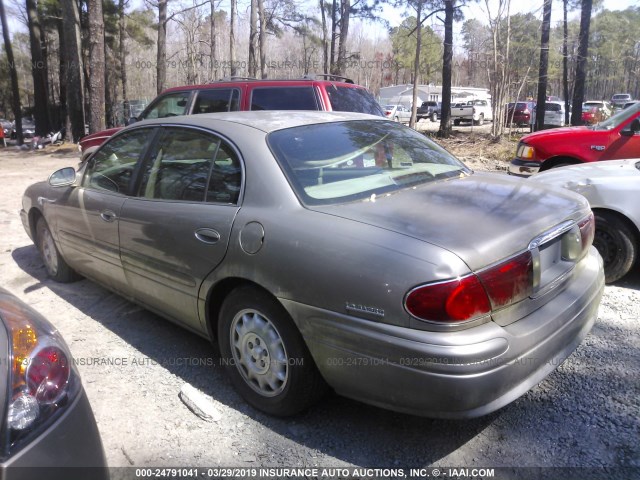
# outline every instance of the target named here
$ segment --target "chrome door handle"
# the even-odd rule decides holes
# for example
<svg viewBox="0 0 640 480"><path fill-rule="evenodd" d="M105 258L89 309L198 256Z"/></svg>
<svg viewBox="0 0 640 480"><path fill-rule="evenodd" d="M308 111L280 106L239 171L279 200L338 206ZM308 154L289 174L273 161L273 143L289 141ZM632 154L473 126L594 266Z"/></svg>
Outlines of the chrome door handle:
<svg viewBox="0 0 640 480"><path fill-rule="evenodd" d="M100 214L101 219L106 222L112 222L116 220L117 218L116 213L110 210L103 210Z"/></svg>
<svg viewBox="0 0 640 480"><path fill-rule="evenodd" d="M212 229L206 228L200 228L194 232L195 237L200 241L207 244L214 244L218 242L221 238L220 234L216 231Z"/></svg>

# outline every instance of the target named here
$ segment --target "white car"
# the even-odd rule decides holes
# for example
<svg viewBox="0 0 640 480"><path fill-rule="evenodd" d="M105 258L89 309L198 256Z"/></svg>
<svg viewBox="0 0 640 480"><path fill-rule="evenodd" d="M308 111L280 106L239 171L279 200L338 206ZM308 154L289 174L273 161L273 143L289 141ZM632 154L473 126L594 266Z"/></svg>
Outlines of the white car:
<svg viewBox="0 0 640 480"><path fill-rule="evenodd" d="M587 198L595 215L595 236L593 244L597 248L604 260L605 278L607 283L614 282L628 273L636 262L640 245L640 204L638 200L640 193L640 159L595 162L579 165L552 169L533 176L531 180L566 188L581 194Z"/></svg>
<svg viewBox="0 0 640 480"><path fill-rule="evenodd" d="M547 126L557 127L561 127L565 126L565 107L564 102L560 101L546 101L545 106L544 125ZM536 119L537 109L534 109L533 121L531 122L535 125Z"/></svg>
<svg viewBox="0 0 640 480"><path fill-rule="evenodd" d="M391 120L398 122L405 123L409 123L411 116L411 109L403 105L387 105L383 109L386 117Z"/></svg>

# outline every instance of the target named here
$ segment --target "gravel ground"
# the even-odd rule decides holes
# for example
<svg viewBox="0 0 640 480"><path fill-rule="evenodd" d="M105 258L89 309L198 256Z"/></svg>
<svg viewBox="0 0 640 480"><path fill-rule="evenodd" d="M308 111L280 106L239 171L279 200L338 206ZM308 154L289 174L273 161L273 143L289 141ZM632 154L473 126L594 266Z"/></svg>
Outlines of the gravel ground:
<svg viewBox="0 0 640 480"><path fill-rule="evenodd" d="M333 395L311 411L289 420L271 418L248 407L229 385L212 345L87 280L65 285L49 281L35 248L23 230L18 213L24 188L60 167L77 164L75 153L32 154L0 149L0 176L3 191L0 197L0 264L2 285L45 315L62 333L74 354L96 417L110 466L216 466L425 467L434 465L460 467L498 466L610 467L621 466L636 467L631 473L640 475L640 271L636 271L616 286L607 286L596 326L577 351L539 386L495 414L469 421L449 421L418 418L377 409ZM208 423L195 416L181 401L178 394L185 383L193 386L208 396L221 418ZM118 364L103 364L105 359Z"/></svg>

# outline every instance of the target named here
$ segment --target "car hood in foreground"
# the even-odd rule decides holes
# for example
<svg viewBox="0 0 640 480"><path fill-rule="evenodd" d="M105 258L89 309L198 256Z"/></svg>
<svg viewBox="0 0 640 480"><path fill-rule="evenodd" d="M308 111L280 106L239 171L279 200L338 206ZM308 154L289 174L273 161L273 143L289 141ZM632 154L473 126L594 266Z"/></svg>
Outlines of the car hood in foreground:
<svg viewBox="0 0 640 480"><path fill-rule="evenodd" d="M413 237L449 250L456 254L473 270L479 269L527 248L532 239L541 233L569 218L576 220L587 214L589 208L586 199L571 192L497 174L482 174L476 173L468 177L436 182L403 190L394 194L364 201L330 206L308 207L313 210L368 224Z"/></svg>
<svg viewBox="0 0 640 480"><path fill-rule="evenodd" d="M530 144L536 142L542 136L546 141L552 138L559 139L566 136L571 136L572 142L583 136L593 135L594 130L585 126L578 126L574 127L567 127L543 130L523 136L521 140L524 143ZM609 131L605 130L601 130L601 132L608 133Z"/></svg>

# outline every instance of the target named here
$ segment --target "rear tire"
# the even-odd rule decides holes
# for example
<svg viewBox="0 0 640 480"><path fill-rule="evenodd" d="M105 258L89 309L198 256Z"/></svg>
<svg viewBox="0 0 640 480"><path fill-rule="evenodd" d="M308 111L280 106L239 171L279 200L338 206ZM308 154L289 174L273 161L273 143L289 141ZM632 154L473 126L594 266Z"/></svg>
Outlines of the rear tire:
<svg viewBox="0 0 640 480"><path fill-rule="evenodd" d="M605 212L599 212L595 214L595 234L593 244L604 259L605 283L612 283L618 280L628 273L636 261L637 251L637 240L633 231L629 228L625 222L616 216Z"/></svg>
<svg viewBox="0 0 640 480"><path fill-rule="evenodd" d="M454 123L455 126L459 126L460 124L460 120L458 119L454 119L453 123Z"/></svg>
<svg viewBox="0 0 640 480"><path fill-rule="evenodd" d="M400 122L400 120L398 116L395 116L394 119L395 122Z"/></svg>
<svg viewBox="0 0 640 480"><path fill-rule="evenodd" d="M81 278L65 261L56 246L50 230L44 218L40 217L37 222L36 227L36 245L39 251L45 267L50 278L61 283L67 283L75 281Z"/></svg>
<svg viewBox="0 0 640 480"><path fill-rule="evenodd" d="M255 408L271 415L288 416L296 414L308 408L318 401L328 388L322 378L300 333L285 308L269 295L260 289L247 286L232 291L223 303L218 324L218 339L221 355L233 385L243 398Z"/></svg>
<svg viewBox="0 0 640 480"><path fill-rule="evenodd" d="M482 114L481 113L477 121L478 122L473 122L477 124L475 125L482 126L484 123L484 115Z"/></svg>

